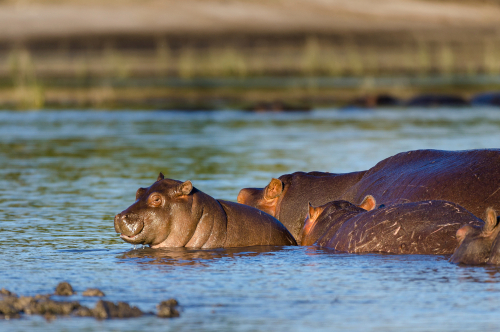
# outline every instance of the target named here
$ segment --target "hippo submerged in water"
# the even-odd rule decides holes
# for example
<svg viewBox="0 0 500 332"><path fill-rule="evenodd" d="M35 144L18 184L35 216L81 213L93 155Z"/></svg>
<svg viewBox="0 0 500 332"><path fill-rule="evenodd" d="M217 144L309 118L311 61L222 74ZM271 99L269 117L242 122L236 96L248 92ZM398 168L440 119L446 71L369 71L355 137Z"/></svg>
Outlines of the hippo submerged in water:
<svg viewBox="0 0 500 332"><path fill-rule="evenodd" d="M485 222L484 225L476 226L465 225L457 231L456 235L458 242L458 246L454 253L450 259L451 262L473 265L484 264L500 265L500 239L498 236L500 229L499 225L500 219L497 215L494 209L488 208L486 212Z"/></svg>
<svg viewBox="0 0 500 332"><path fill-rule="evenodd" d="M176 180L166 179L161 172L156 182L148 188L139 188L136 194L136 202L124 211L115 216L114 223L116 232L121 234L121 238L125 241L134 244L142 244L149 245L153 248L170 247L215 248L228 247L239 247L259 245L296 245L294 238L280 222L273 217L259 210L240 204L221 200L217 200L194 188L190 181L182 182Z"/></svg>
<svg viewBox="0 0 500 332"><path fill-rule="evenodd" d="M238 195L238 202L255 207L272 215L282 222L297 239L308 211L308 203L318 206L334 200L343 200L358 203L367 195L372 194L379 203L387 205L428 200L443 200L455 202L476 215L481 215L488 206L500 210L500 149L495 149L487 150L451 151L429 150L419 150L401 153L383 160L367 171L339 174L316 172L307 173L299 172L284 175L272 180L265 188L243 188Z"/></svg>
<svg viewBox="0 0 500 332"><path fill-rule="evenodd" d="M375 209L376 204L373 196L367 196L361 205L357 206L347 201L333 201L319 207L310 207L301 235L301 245L314 245L331 248L339 251L353 253L380 252L396 254L452 254L456 246L455 234L460 227L482 226L483 222L461 206L451 202L437 200L407 203L385 206Z"/></svg>

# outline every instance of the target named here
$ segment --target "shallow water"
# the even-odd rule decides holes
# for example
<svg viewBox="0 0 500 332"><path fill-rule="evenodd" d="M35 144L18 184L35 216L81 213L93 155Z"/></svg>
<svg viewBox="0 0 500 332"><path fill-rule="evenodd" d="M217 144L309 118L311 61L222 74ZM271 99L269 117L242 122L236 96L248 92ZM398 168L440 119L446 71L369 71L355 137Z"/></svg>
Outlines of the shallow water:
<svg viewBox="0 0 500 332"><path fill-rule="evenodd" d="M460 267L449 263L446 256L363 255L341 254L312 247L257 247L209 251L178 249L167 250L135 249L121 240L113 230L113 216L134 202L136 188L152 184L161 170L169 178L192 181L197 188L217 198L234 200L240 188L266 185L270 178L298 170L344 172L367 169L382 159L402 151L426 148L455 150L500 147L500 109L467 108L359 111L319 110L308 113L284 114L254 114L231 111L190 113L164 112L107 112L83 111L0 112L0 232L2 243L0 286L23 295L52 292L59 281L69 281L79 294L88 287L97 287L105 291L107 300L129 302L145 311L155 311L156 304L173 296L181 303L181 318L163 320L150 315L137 319L98 321L88 318L62 318L48 323L43 318L25 316L20 320L0 321L0 331L52 330L245 331L348 331L457 331L498 330L500 326L500 267ZM96 300L77 295L72 298L92 307Z"/></svg>

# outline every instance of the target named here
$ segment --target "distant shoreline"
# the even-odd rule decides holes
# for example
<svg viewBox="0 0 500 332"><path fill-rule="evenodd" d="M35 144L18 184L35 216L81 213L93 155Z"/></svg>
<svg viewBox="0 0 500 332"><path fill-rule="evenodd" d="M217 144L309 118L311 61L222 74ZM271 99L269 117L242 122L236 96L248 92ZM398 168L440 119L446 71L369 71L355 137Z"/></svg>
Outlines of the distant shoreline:
<svg viewBox="0 0 500 332"><path fill-rule="evenodd" d="M477 92L500 89L498 82L479 83L478 77L496 77L500 75L500 0L447 0L441 1L419 0L309 0L181 0L109 0L104 4L96 0L2 0L0 6L0 108L89 107L180 108L253 108L257 105L272 104L278 101L298 107L310 107L348 104L353 100L384 94L406 99L421 93L454 93L466 98ZM395 83L382 86L372 83L385 77L410 79L442 77L440 84L420 85ZM328 81L352 79L358 83L348 86L318 84L317 78ZM273 86L254 83L267 79L281 82ZM449 78L466 77L460 81Z"/></svg>
<svg viewBox="0 0 500 332"><path fill-rule="evenodd" d="M499 31L500 0L478 1L382 0L272 0L268 1L258 0L124 0L90 1L76 0L3 0L0 4L0 40L23 41L56 38L68 38L82 36L143 36L147 35L212 36L229 34L242 35L267 35L282 36L298 34L325 34L330 35L350 33L379 34L401 31L414 32L464 31Z"/></svg>

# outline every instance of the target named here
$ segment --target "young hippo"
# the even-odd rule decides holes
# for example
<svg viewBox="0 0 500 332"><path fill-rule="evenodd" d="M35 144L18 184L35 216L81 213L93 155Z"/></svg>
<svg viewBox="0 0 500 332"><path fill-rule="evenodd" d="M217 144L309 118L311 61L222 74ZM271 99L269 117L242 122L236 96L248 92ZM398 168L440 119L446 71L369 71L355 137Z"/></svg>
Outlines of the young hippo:
<svg viewBox="0 0 500 332"><path fill-rule="evenodd" d="M367 196L361 205L357 206L347 201L334 201L319 207L310 207L301 235L301 245L317 245L351 253L374 252L382 252L396 254L452 254L456 246L455 234L459 228L465 224L479 226L484 223L465 209L455 203L437 200L398 204L380 207L375 210L376 202L372 196Z"/></svg>
<svg viewBox="0 0 500 332"><path fill-rule="evenodd" d="M274 179L264 188L243 188L238 195L238 202L255 207L270 214L280 220L297 239L308 211L308 202L317 206L336 200L344 200L358 203L369 194L374 196L379 203L387 205L430 200L443 200L455 202L474 214L479 215L489 206L500 209L500 149L486 149L482 150L452 151L428 150L419 150L400 153L381 161L367 171L341 174L323 173L319 172L286 174Z"/></svg>
<svg viewBox="0 0 500 332"><path fill-rule="evenodd" d="M239 247L261 245L296 245L294 238L278 220L267 214L257 209L236 203L221 200L217 200L194 188L190 181L182 182L176 180L166 179L161 172L156 182L148 188L138 188L136 195L136 202L128 208L115 216L114 222L115 230L124 241L134 244L145 244L153 248L172 247L213 248Z"/></svg>
<svg viewBox="0 0 500 332"><path fill-rule="evenodd" d="M488 208L486 211L486 216L484 225L478 227L467 225L465 225L457 231L456 235L458 242L457 248L451 257L449 262L466 264L470 265L485 264L500 265L500 240L498 236L500 229L499 225L500 219L493 208Z"/></svg>

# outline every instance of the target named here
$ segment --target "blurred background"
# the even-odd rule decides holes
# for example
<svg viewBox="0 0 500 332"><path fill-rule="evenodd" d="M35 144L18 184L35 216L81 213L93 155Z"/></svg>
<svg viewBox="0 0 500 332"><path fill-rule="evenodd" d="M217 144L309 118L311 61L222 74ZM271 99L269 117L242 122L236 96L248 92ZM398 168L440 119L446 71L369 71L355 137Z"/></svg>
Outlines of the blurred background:
<svg viewBox="0 0 500 332"><path fill-rule="evenodd" d="M151 185L161 170L169 178L192 181L197 188L214 197L234 201L242 187L265 187L273 177L298 171L350 172L369 169L383 159L403 151L432 148L445 150L499 148L500 136L500 0L80 0L0 0L0 233L3 241L0 286L22 295L48 294L61 281L70 282L79 293L73 298L93 308L95 299L81 297L81 290L94 286L106 292L106 300L127 302L149 312L160 302L174 296L182 306L181 317L167 322L153 316L132 320L54 319L35 317L0 321L0 331L298 331L420 331L499 331L500 268L496 267L466 267L450 264L445 256L401 255L346 255L311 247L286 248L264 252L249 248L209 252L168 250L156 257L148 250L133 250L114 232L113 216L133 203L137 188ZM308 112L280 113L296 110L312 110Z"/></svg>
<svg viewBox="0 0 500 332"><path fill-rule="evenodd" d="M455 105L469 102L480 92L500 90L500 0L154 0L0 0L0 109L72 108L211 109L289 110L348 105L371 106L418 102L411 99L423 94L427 103L443 103L434 97L429 101L428 94L442 94Z"/></svg>

